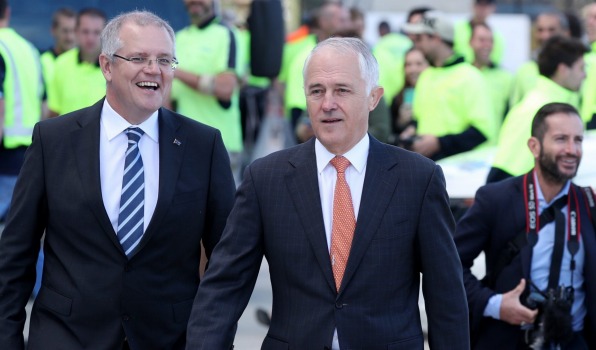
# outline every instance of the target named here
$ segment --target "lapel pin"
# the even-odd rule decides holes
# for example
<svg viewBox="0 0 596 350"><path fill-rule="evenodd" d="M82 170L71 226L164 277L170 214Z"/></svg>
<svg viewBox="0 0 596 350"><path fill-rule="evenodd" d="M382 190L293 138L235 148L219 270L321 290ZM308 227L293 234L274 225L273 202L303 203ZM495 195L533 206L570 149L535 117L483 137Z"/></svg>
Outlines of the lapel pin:
<svg viewBox="0 0 596 350"><path fill-rule="evenodd" d="M181 144L181 142L179 140L175 139L174 138L173 144L177 145L178 146L182 145Z"/></svg>

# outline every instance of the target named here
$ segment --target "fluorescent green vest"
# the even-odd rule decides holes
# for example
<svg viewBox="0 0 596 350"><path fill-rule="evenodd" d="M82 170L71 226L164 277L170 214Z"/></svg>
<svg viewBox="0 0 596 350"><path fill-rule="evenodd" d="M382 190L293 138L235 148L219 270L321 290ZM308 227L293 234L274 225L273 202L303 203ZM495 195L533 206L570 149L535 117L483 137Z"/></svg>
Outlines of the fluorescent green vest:
<svg viewBox="0 0 596 350"><path fill-rule="evenodd" d="M1 28L0 33L0 54L5 62L6 72L3 88L4 89L5 115L3 139L4 147L10 149L31 144L31 138L33 127L41 118L41 103L43 92L42 74L40 60L38 51L27 41L10 28Z"/></svg>
<svg viewBox="0 0 596 350"><path fill-rule="evenodd" d="M547 78L543 76L538 76L535 87L524 97L520 103L514 106L507 115L502 126L499 137L493 167L498 168L514 176L522 175L530 170L534 165L534 159L527 146L527 142L531 135L531 123L537 111L545 104L555 102L568 103L577 108L579 101L579 94L573 91L566 89Z"/></svg>
<svg viewBox="0 0 596 350"><path fill-rule="evenodd" d="M379 68L379 85L384 88L384 95L385 101L389 106L394 98L404 86L405 79L404 66L404 61L405 53L412 47L412 43L409 38L403 35L395 33L391 33L382 37L375 46L373 50L373 54L378 62Z"/></svg>
<svg viewBox="0 0 596 350"><path fill-rule="evenodd" d="M466 62L462 62L442 67L429 67L421 75L416 85L413 106L413 115L417 123L417 134L429 134L439 137L447 135L460 134L471 126L480 131L487 139L489 144L495 141L497 130L494 114L489 92L486 83L479 70Z"/></svg>
<svg viewBox="0 0 596 350"><path fill-rule="evenodd" d="M294 59L297 54L304 50L304 47L306 47L310 50L316 46L317 42L316 34L310 34L302 39L298 41L291 42L284 45L282 57L282 62L278 79L281 82L286 82L290 73L291 66Z"/></svg>
<svg viewBox="0 0 596 350"><path fill-rule="evenodd" d="M512 74L507 71L497 67L484 67L481 71L489 90L493 104L496 121L495 125L500 126L505 116L509 100L513 79Z"/></svg>
<svg viewBox="0 0 596 350"><path fill-rule="evenodd" d="M538 66L535 61L528 61L521 66L517 71L514 78L509 105L513 106L520 102L527 93L535 87L537 79L540 75Z"/></svg>
<svg viewBox="0 0 596 350"><path fill-rule="evenodd" d="M581 93L582 97L581 108L581 116L585 123L591 122L593 114L596 114L596 52L593 51L584 55L585 64L586 78L582 85Z"/></svg>
<svg viewBox="0 0 596 350"><path fill-rule="evenodd" d="M235 67L229 68L231 38L230 29L214 21L205 27L201 28L193 25L187 27L176 33L176 51L179 62L179 69L200 75L202 74L213 75L232 70L237 76L241 76L240 61L243 49L238 44L237 33L233 32L233 37L236 43ZM203 94L184 84L179 79L174 79L171 92L171 98L177 102L177 112L205 124L220 130L226 149L230 152L241 152L243 148L238 89L232 95L230 108L223 108L213 95Z"/></svg>
<svg viewBox="0 0 596 350"><path fill-rule="evenodd" d="M40 56L43 78L46 85L50 83L53 79L53 75L55 67L55 62L57 58L51 50L45 52Z"/></svg>
<svg viewBox="0 0 596 350"><path fill-rule="evenodd" d="M47 93L49 109L61 115L92 105L105 95L106 87L106 82L99 66L95 64L79 61L79 48L73 48L60 55L55 62L52 80L48 84L48 89Z"/></svg>

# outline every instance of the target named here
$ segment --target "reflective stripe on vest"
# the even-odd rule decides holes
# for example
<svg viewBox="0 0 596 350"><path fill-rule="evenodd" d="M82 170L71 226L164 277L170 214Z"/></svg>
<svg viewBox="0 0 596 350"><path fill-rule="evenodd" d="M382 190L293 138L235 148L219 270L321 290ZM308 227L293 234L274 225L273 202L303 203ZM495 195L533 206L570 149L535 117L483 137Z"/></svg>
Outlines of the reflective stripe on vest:
<svg viewBox="0 0 596 350"><path fill-rule="evenodd" d="M0 40L0 45L6 53L7 62L13 74L13 82L12 91L14 91L14 95L13 99L14 103L13 111L14 117L12 125L4 128L4 137L30 137L33 131L33 127L26 127L24 124L24 120L22 94L18 72L14 59L11 52L5 42Z"/></svg>

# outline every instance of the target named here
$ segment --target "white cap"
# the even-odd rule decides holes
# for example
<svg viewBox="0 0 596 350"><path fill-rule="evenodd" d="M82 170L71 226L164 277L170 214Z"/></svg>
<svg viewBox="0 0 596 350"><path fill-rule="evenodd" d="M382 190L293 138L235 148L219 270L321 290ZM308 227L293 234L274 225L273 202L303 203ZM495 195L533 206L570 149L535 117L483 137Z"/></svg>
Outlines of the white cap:
<svg viewBox="0 0 596 350"><path fill-rule="evenodd" d="M429 11L425 13L420 21L416 23L408 23L401 28L407 34L424 34L437 35L442 39L449 42L453 42L454 38L454 28L453 24L449 19L439 12L435 11Z"/></svg>

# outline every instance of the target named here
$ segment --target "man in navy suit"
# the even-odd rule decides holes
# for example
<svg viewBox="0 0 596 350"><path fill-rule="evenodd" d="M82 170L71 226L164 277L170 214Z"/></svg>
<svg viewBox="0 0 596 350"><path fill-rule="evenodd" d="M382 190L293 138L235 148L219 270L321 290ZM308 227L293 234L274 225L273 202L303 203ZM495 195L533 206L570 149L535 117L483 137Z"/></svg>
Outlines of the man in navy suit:
<svg viewBox="0 0 596 350"><path fill-rule="evenodd" d="M561 321L555 328L560 334L546 331L544 336L557 338L543 347L561 345L561 349L594 349L595 343L588 347L590 335L596 332L596 237L588 206L590 193L572 183L582 157L583 123L574 107L563 103L550 103L543 106L534 117L528 146L535 160L534 169L528 174L487 185L478 190L474 203L458 223L455 240L464 270L464 279L469 306L474 349L528 349L531 344L534 349L543 349L538 343L543 328L547 330L550 318L541 298L548 298L548 290L573 291L573 298L559 298L571 308L560 313L568 322ZM470 270L474 260L484 250L486 257L486 277L482 280L477 279ZM564 326L568 327L567 337L563 335Z"/></svg>
<svg viewBox="0 0 596 350"><path fill-rule="evenodd" d="M418 304L421 273L428 320L429 340L432 349L465 349L469 347L468 318L461 267L452 237L454 221L450 211L443 173L435 163L417 154L382 143L367 134L368 116L382 97L383 88L378 86L378 65L365 44L355 38L332 38L319 43L306 60L304 68L304 83L309 115L316 137L303 144L257 160L247 168L221 240L216 247L196 297L188 328L187 349L231 349L237 321L245 308L252 292L263 256L269 264L273 296L271 324L261 349L423 349L424 343Z"/></svg>
<svg viewBox="0 0 596 350"><path fill-rule="evenodd" d="M148 12L131 12L114 18L102 32L101 68L107 83L106 97L93 106L35 125L33 140L17 183L11 210L0 243L0 342L2 349L24 349L23 328L26 317L25 308L35 281L35 264L42 236L45 229L45 262L41 289L33 305L28 342L28 349L184 349L187 323L199 282L200 245L202 241L208 256L219 239L232 205L235 188L228 157L219 132L161 107L170 89L176 65L173 30L165 21Z"/></svg>

